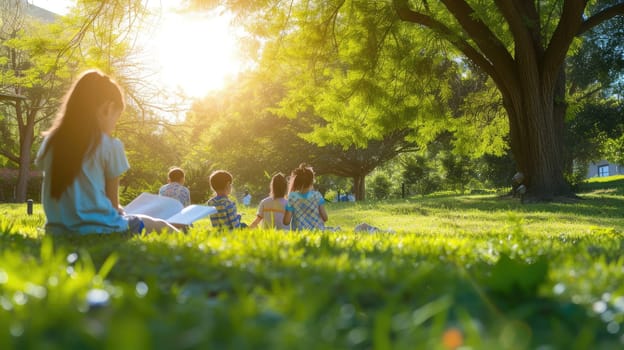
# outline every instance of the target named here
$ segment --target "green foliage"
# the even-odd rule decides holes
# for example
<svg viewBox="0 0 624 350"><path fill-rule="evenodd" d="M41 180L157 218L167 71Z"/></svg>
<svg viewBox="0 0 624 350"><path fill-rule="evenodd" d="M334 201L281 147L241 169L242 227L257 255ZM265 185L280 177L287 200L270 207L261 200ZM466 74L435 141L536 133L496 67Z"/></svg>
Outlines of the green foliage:
<svg viewBox="0 0 624 350"><path fill-rule="evenodd" d="M406 130L386 135L382 140L363 141L366 147L349 146L345 148L334 145L321 146L308 142L302 134L311 130L321 118L311 114L301 115L295 119L281 117L275 113L279 102L284 96L284 90L288 80L282 76L267 76L260 71L243 75L239 81L231 84L226 90L212 94L194 104L193 111L184 125L190 129L191 138L197 141L191 146L195 149L186 156L184 161L192 166L200 165L213 170L218 168L225 169L234 174L237 186L250 189L254 196L267 193L267 185L270 179L268 175L280 172L287 174L302 162L311 164L318 175L332 175L344 178L363 178L374 169L399 154L413 149L413 145L405 141ZM317 183L320 191L339 185L341 190L355 191L349 186L343 186L344 180L331 179L331 183Z"/></svg>
<svg viewBox="0 0 624 350"><path fill-rule="evenodd" d="M568 164L567 179L576 189L585 180L589 163L604 159L620 164L622 150L620 138L624 129L624 108L622 102L612 98L608 99L593 98L588 101L578 103L573 112L566 122L566 144L568 152Z"/></svg>
<svg viewBox="0 0 624 350"><path fill-rule="evenodd" d="M428 37L421 31L398 20L393 5L387 2L355 1L336 1L294 4L285 7L277 4L264 12L253 8L263 14L272 13L276 18L257 16L248 19L249 30L264 38L265 51L259 60L260 70L287 77L283 96L275 113L293 119L316 117L310 121L311 130L299 131L304 138L321 146L335 144L347 149L352 146L363 148L372 140L381 140L394 132L408 130L406 138L424 148L446 129L457 134L457 146L478 156L484 153L498 154L506 147L501 138L507 131L506 121L499 102L500 97L486 77L475 72L474 67L449 58L448 47ZM479 121L469 126L465 125L466 118ZM264 24L268 19L273 23Z"/></svg>
<svg viewBox="0 0 624 350"><path fill-rule="evenodd" d="M338 192L332 189L328 190L327 190L324 195L325 200L329 202L333 202L338 200Z"/></svg>
<svg viewBox="0 0 624 350"><path fill-rule="evenodd" d="M183 166L182 155L189 146L185 141L188 136L181 128L162 128L156 120L140 120L131 108L118 123L115 136L124 141L124 148L131 168L123 176L120 183L120 202L125 204L129 202L142 192L157 193L158 189L167 182L167 174L170 166ZM189 184L193 185L200 181L194 171L190 171L187 177ZM201 197L195 185L191 198L195 202L193 194L198 193L197 197ZM190 170L185 168L186 173Z"/></svg>
<svg viewBox="0 0 624 350"><path fill-rule="evenodd" d="M282 95L280 82L266 77L259 73L251 73L240 77L240 81L230 84L226 90L213 93L194 104L191 113L183 125L189 129L189 139L195 140L190 146L191 150L184 158L184 163L198 175L202 176L202 180L188 179L192 181L202 181L201 189L210 189L206 182L208 174L217 169L226 169L234 175L236 187L249 189L253 195L268 193L268 185L271 175L280 172L287 174L301 162L311 163L316 166L318 162L312 162L312 157L320 153L318 148L299 138L298 133L309 130L305 120L286 120L280 118L270 111ZM202 196L212 191L206 191Z"/></svg>
<svg viewBox="0 0 624 350"><path fill-rule="evenodd" d="M622 135L616 138L610 138L605 141L604 148L605 159L616 164L624 164L624 133Z"/></svg>
<svg viewBox="0 0 624 350"><path fill-rule="evenodd" d="M4 101L0 107L0 158L6 158L11 168L29 168L39 143L38 135L48 127L55 113L64 88L68 85L68 76L75 66L62 61L68 57L60 53L68 40L68 32L58 25L39 23L34 19L24 15L21 2L6 2L2 4L3 10L0 20L0 55L2 63L0 67L0 91L12 95L23 96L19 101ZM29 152L21 152L22 145L26 145ZM26 193L17 193L16 197L23 197Z"/></svg>
<svg viewBox="0 0 624 350"><path fill-rule="evenodd" d="M459 193L469 191L473 193L486 193L490 188L494 191L507 190L511 183L511 178L516 171L510 153L502 156L485 155L475 159L453 154L452 147L447 140L441 138L436 142L431 144L427 153L415 153L403 154L374 171L371 178L380 173L388 177L392 183L390 195L393 199L418 194L423 196L444 190ZM368 186L372 186L372 181L369 181Z"/></svg>
<svg viewBox="0 0 624 350"><path fill-rule="evenodd" d="M577 89L591 89L598 85L605 89L602 95L607 96L621 91L622 78L624 77L624 29L624 19L621 15L603 23L593 29L584 35L582 42L579 48L569 60L569 78Z"/></svg>
<svg viewBox="0 0 624 350"><path fill-rule="evenodd" d="M450 77L448 83L452 87L448 99L453 116L445 120L444 130L451 133L453 137L451 144L454 153L475 159L484 155L502 156L508 148L508 141L509 127L506 113L502 106L501 96L491 80L487 79L487 76L476 67L468 64L459 67L455 77Z"/></svg>
<svg viewBox="0 0 624 350"><path fill-rule="evenodd" d="M377 174L372 180L372 189L375 199L382 200L388 198L391 192L392 183L387 177L382 174Z"/></svg>
<svg viewBox="0 0 624 350"><path fill-rule="evenodd" d="M423 196L439 190L441 187L441 180L436 170L424 156L417 156L416 157L408 158L404 161L402 174L404 183L408 186L408 190L414 190L416 194L419 194Z"/></svg>
<svg viewBox="0 0 624 350"><path fill-rule="evenodd" d="M576 161L583 163L599 160L604 156L607 149L606 140L609 139L616 140L624 131L624 107L621 101L610 99L602 100L590 101L578 107L577 113L566 122L566 142L570 153Z"/></svg>
<svg viewBox="0 0 624 350"><path fill-rule="evenodd" d="M474 176L473 167L469 158L464 156L458 156L451 153L443 153L441 159L442 167L445 172L445 179L448 185L452 186L453 190L459 190L460 193L463 194L470 181Z"/></svg>

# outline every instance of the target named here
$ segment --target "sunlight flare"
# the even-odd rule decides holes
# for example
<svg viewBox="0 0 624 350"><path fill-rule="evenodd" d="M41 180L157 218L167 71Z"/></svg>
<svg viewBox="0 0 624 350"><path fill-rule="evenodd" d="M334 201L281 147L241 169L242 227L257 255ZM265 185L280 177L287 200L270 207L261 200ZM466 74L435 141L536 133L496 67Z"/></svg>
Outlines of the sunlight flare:
<svg viewBox="0 0 624 350"><path fill-rule="evenodd" d="M155 46L156 63L160 73L160 78L167 88L181 91L192 97L200 97L205 95L210 91L222 88L227 80L237 75L241 65L238 53L236 35L234 29L229 25L230 19L226 16L220 16L210 13L195 13L191 14L167 14L163 19L163 24L155 36L153 42Z"/></svg>

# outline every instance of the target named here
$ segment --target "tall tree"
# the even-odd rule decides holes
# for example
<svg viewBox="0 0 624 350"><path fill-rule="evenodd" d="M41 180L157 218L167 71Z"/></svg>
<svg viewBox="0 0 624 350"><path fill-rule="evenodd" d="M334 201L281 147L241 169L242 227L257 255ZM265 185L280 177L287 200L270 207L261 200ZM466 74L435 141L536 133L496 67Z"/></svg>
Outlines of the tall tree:
<svg viewBox="0 0 624 350"><path fill-rule="evenodd" d="M557 196L571 194L570 189L564 177L565 160L564 156L563 124L566 111L564 61L575 38L600 23L624 12L624 2L605 1L594 2L573 0L518 2L497 0L490 4L457 0L442 0L435 3L422 1L411 3L405 0L393 0L398 16L404 21L414 23L425 27L451 44L492 78L503 98L503 103L509 119L511 147L518 169L525 174L530 196L537 199L551 199Z"/></svg>
<svg viewBox="0 0 624 350"><path fill-rule="evenodd" d="M0 155L7 159L19 169L14 199L19 202L25 201L30 167L32 160L32 148L39 125L52 118L55 112L52 106L56 104L67 81L66 76L73 65L65 65L59 59L58 51L63 47L63 32L61 27L46 23L29 15L29 4L24 1L1 1L2 11L0 17L0 90L3 94L14 97L4 101L10 107L4 109L6 117L2 135L5 141L0 147Z"/></svg>
<svg viewBox="0 0 624 350"><path fill-rule="evenodd" d="M382 1L354 0L324 0L300 2L269 0L252 2L228 0L221 1L197 0L204 4L224 3L232 9L252 11L254 15L284 28L283 23L294 21L294 25L279 32L284 38L293 31L308 30L311 38L319 38L318 54L310 57L312 63L322 59L328 42L338 43L347 35L353 38L359 35L360 41L374 47L384 38L369 35L377 32L358 29L384 25L398 19L409 25L415 36L424 35L445 43L476 65L491 78L501 95L509 123L511 148L519 171L524 173L529 197L539 200L571 195L571 190L564 177L564 158L563 125L566 109L564 61L576 38L597 25L624 13L624 1L546 0L526 1L497 0L490 2L461 0L417 1L404 0ZM378 14L377 20L365 22L363 26L356 23L359 17L355 15L363 7ZM395 17L387 17L389 7L393 12ZM355 27L358 31L349 31Z"/></svg>
<svg viewBox="0 0 624 350"><path fill-rule="evenodd" d="M406 140L406 136L411 130L405 129L384 136L383 140L371 140L363 147L358 147L354 145L344 148L339 146L331 145L319 147L317 153L310 153L310 162L315 165L315 171L320 174L328 174L351 178L353 181L353 192L357 201L364 200L366 195L366 184L365 179L373 170L402 153L414 152L419 147L414 143Z"/></svg>
<svg viewBox="0 0 624 350"><path fill-rule="evenodd" d="M7 118L0 118L0 132L5 140L0 146L0 155L7 159L19 169L15 201L25 201L29 170L33 159L33 147L37 141L36 135L48 127L59 107L60 98L76 74L87 68L98 68L116 77L125 88L129 106L127 115L135 116L134 120L146 121L148 105L140 96L137 86L144 87L143 77L138 73L146 71L128 58L134 48L132 44L138 31L143 28L140 20L147 12L142 0L107 1L78 1L70 13L64 16L52 16L52 23L27 15L34 6L25 1L1 0L2 9L0 23L0 92L13 97L7 101L12 105L11 110L5 109ZM131 128L137 128L137 124L132 124ZM120 129L125 127L122 121Z"/></svg>

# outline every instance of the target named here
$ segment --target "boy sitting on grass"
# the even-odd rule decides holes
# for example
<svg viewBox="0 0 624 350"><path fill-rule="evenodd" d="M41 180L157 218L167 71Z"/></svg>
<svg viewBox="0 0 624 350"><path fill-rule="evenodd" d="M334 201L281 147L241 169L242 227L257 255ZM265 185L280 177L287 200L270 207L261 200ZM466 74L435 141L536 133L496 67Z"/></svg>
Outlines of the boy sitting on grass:
<svg viewBox="0 0 624 350"><path fill-rule="evenodd" d="M208 200L206 204L210 206L214 206L217 210L217 213L210 216L212 226L219 229L226 229L231 230L237 228L243 228L248 226L240 221L241 216L237 212L236 204L231 200L228 197L232 190L233 177L230 173L224 170L217 170L212 173L210 177L210 183L211 187L215 193L215 196Z"/></svg>
<svg viewBox="0 0 624 350"><path fill-rule="evenodd" d="M190 192L188 188L184 186L185 178L185 173L181 168L177 167L171 167L168 173L168 183L162 186L159 190L159 195L168 197L176 199L185 207L191 204L190 196Z"/></svg>

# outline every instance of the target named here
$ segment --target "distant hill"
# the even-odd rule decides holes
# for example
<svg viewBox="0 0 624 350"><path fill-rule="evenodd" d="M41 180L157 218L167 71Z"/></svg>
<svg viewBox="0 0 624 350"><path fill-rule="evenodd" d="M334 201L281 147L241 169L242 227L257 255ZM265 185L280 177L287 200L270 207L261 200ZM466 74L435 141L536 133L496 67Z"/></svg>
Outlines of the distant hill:
<svg viewBox="0 0 624 350"><path fill-rule="evenodd" d="M25 5L25 10L27 15L36 19L42 22L50 23L56 21L59 16L58 14L52 12L32 4L27 0L21 0L24 7Z"/></svg>

